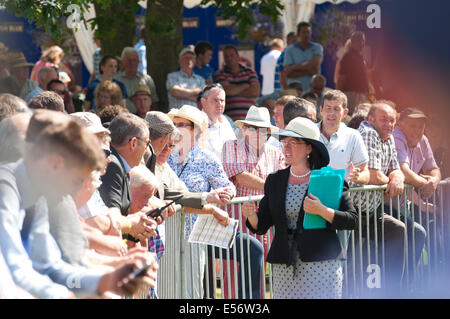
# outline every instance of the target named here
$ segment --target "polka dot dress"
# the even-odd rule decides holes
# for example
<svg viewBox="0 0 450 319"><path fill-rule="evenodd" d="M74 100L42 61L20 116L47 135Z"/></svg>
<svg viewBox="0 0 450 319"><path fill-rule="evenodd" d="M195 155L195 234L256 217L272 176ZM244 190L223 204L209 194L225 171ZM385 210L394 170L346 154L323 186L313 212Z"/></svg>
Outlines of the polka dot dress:
<svg viewBox="0 0 450 319"><path fill-rule="evenodd" d="M296 253L295 275L293 266L288 267L284 264L272 264L274 291L274 299L303 299L324 298L331 299L342 298L342 288L343 274L341 261L337 260L331 260L315 262L302 262ZM308 187L308 183L303 184L288 184L286 196L286 210L287 224L289 229L295 229L299 212L303 202L304 197ZM289 236L289 245L291 248L293 235Z"/></svg>

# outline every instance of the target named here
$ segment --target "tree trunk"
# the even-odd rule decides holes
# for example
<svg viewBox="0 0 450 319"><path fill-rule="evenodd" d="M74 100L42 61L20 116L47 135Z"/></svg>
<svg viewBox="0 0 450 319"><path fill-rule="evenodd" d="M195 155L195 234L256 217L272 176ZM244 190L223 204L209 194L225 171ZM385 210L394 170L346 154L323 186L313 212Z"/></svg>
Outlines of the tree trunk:
<svg viewBox="0 0 450 319"><path fill-rule="evenodd" d="M102 55L111 55L120 57L123 48L129 46L133 46L134 44L136 28L136 22L135 17L137 10L137 0L132 0L128 1L114 1L114 4L106 8L98 4L94 4L95 8L98 25L98 34L101 39Z"/></svg>
<svg viewBox="0 0 450 319"><path fill-rule="evenodd" d="M183 0L148 0L146 14L146 33L145 40L147 51L148 72L154 80L156 87L158 96L160 100L159 105L159 110L163 112L168 112L168 100L166 86L167 74L178 69L178 54L182 48L183 43L182 28Z"/></svg>

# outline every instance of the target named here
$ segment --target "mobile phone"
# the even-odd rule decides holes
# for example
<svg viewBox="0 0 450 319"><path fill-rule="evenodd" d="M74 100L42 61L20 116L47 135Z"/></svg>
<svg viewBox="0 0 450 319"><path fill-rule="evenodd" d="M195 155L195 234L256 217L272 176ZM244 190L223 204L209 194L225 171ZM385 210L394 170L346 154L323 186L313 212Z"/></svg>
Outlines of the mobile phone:
<svg viewBox="0 0 450 319"><path fill-rule="evenodd" d="M181 195L174 200L162 207L156 208L146 213L147 216L152 218L154 219L160 216L165 209L174 203L175 203L183 197L183 195Z"/></svg>
<svg viewBox="0 0 450 319"><path fill-rule="evenodd" d="M153 262L151 263L147 263L143 266L140 268L136 270L131 273L131 279L135 279L136 278L144 275L149 268L153 266Z"/></svg>

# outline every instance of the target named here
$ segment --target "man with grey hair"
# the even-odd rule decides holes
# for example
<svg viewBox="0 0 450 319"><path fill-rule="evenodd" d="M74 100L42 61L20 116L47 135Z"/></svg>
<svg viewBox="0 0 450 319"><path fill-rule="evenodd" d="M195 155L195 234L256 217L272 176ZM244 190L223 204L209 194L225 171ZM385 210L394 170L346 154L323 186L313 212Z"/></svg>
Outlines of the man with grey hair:
<svg viewBox="0 0 450 319"><path fill-rule="evenodd" d="M138 52L132 47L125 47L122 52L121 59L122 71L117 73L114 78L124 84L127 92L128 98L133 96L139 84L145 84L149 88L152 93L152 104L154 108L157 108L157 104L159 101L159 97L158 97L155 84L151 76L138 72L139 59ZM134 113L136 112L136 108L130 98L126 99L126 106L130 112Z"/></svg>
<svg viewBox="0 0 450 319"><path fill-rule="evenodd" d="M0 122L5 118L10 116L16 113L27 112L29 111L27 104L24 100L17 96L7 93L2 93L4 94L0 94Z"/></svg>
<svg viewBox="0 0 450 319"><path fill-rule="evenodd" d="M131 194L129 186L129 171L140 163L149 143L150 145L148 125L144 120L133 114L129 113L123 113L114 118L111 122L109 129L111 133L111 161L108 165L105 175L102 178L102 184L99 189L101 197L108 207L118 207L123 215L128 215L129 207L131 203Z"/></svg>
<svg viewBox="0 0 450 319"><path fill-rule="evenodd" d="M0 162L3 163L14 162L18 160L24 156L25 152L25 137L29 122L31 117L31 113L19 113L7 118L0 122Z"/></svg>
<svg viewBox="0 0 450 319"><path fill-rule="evenodd" d="M28 94L25 100L28 102L37 95L42 92L47 90L47 86L49 82L53 80L57 80L59 78L58 73L55 68L51 67L42 67L38 72L37 76L38 84L39 86L32 91Z"/></svg>

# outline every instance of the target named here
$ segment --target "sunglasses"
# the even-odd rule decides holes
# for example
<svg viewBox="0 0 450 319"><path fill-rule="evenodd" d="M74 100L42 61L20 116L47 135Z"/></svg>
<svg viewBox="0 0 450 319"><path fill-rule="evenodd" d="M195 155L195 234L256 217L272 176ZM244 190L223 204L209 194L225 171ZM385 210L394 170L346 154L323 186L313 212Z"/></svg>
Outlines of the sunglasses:
<svg viewBox="0 0 450 319"><path fill-rule="evenodd" d="M190 127L194 127L194 124L192 123L186 123L180 122L182 123L174 123L175 127L179 128Z"/></svg>
<svg viewBox="0 0 450 319"><path fill-rule="evenodd" d="M105 157L107 158L111 155L111 151L106 149L103 149L104 153L105 153Z"/></svg>
<svg viewBox="0 0 450 319"><path fill-rule="evenodd" d="M201 94L202 94L202 96L207 92L210 90L214 88L219 88L223 90L224 90L223 86L219 83L213 83L213 84L206 86L203 90Z"/></svg>

